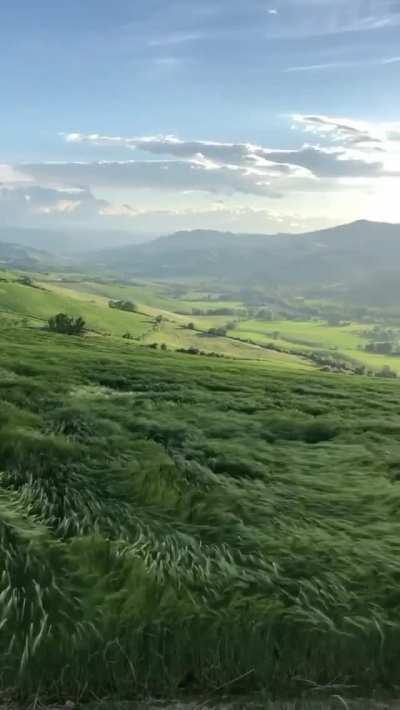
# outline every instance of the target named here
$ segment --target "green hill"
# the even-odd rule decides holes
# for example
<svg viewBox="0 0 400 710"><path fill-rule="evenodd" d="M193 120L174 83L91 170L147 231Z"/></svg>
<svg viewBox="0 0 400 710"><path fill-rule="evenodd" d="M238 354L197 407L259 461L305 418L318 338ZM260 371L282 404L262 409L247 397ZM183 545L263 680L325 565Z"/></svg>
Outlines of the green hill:
<svg viewBox="0 0 400 710"><path fill-rule="evenodd" d="M109 307L109 300L113 298L131 298L131 289L116 287L98 289L95 284L90 283L62 285L58 281L32 279L26 275L20 278L14 272L3 272L4 275L0 281L0 317L26 322L37 327L45 327L49 318L60 312L76 317L80 316L85 320L87 331L92 335L105 335L118 338L120 343L123 336L128 334L132 341L139 341L145 345L164 345L174 350L181 349L191 349L210 354L243 359L253 359L301 369L310 368L310 364L303 358L284 353L276 353L266 350L259 346L240 342L226 337L206 337L206 330L215 324L215 319L204 318L197 331L192 331L185 327L192 319L161 307L135 302L137 312L128 312ZM227 319L216 318L217 325ZM136 289L134 295L140 295L140 290ZM145 299L155 303L154 297ZM83 289L92 289L92 293ZM146 287L141 290L146 294Z"/></svg>
<svg viewBox="0 0 400 710"><path fill-rule="evenodd" d="M88 263L91 267L122 274L148 278L191 279L207 279L229 284L264 284L302 288L335 286L340 295L346 294L350 299L367 303L374 303L375 294L381 304L397 303L400 297L398 264L400 256L400 225L372 222L362 220L349 224L299 235L284 234L272 235L236 234L205 230L179 232L147 243L105 250L88 256ZM373 294L368 294L369 283L373 289ZM385 278L390 282L385 289Z"/></svg>

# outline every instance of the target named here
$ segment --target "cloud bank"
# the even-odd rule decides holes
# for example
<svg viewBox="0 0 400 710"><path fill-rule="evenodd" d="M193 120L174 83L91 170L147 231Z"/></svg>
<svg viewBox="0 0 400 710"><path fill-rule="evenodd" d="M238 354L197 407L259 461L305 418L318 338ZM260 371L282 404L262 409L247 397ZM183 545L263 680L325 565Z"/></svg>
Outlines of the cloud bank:
<svg viewBox="0 0 400 710"><path fill-rule="evenodd" d="M230 218L251 224L271 214L275 204L286 205L287 214L299 214L299 200L306 204L308 199L324 197L342 194L373 194L379 184L396 184L400 174L400 122L375 124L350 118L313 114L294 114L288 117L300 145L295 148L279 148L247 142L225 142L210 140L187 140L171 135L141 136L121 136L78 132L62 134L63 140L77 151L80 145L93 148L93 154L108 152L111 158L104 160L24 163L0 166L0 222L7 223L57 221L61 223L122 224L153 221L161 224L163 216L176 222L179 214L186 226L192 220L224 219L228 223ZM126 159L114 159L114 153L122 151L126 151ZM225 207L215 207L222 201Z"/></svg>

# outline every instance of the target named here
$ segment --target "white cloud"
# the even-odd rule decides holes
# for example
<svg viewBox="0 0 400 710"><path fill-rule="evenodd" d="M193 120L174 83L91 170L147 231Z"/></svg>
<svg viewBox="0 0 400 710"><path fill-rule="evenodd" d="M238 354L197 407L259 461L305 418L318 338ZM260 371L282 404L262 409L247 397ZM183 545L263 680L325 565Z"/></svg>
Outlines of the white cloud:
<svg viewBox="0 0 400 710"><path fill-rule="evenodd" d="M252 183L255 190L259 194L263 176L269 181L285 175L289 177L299 177L299 170L303 170L317 177L359 177L384 176L385 172L383 163L362 155L353 155L344 149L335 149L306 145L296 150L276 150L248 143L226 143L207 141L184 141L174 136L128 137L73 133L66 136L67 141L77 143L88 143L97 146L121 147L153 154L178 158L184 161L190 161L199 166L209 160L209 168L219 171L219 177L232 177L232 172L236 172L235 184L239 187L238 174L242 175L245 188L238 191L249 191L249 187ZM346 119L334 119L324 116L310 116L294 115L292 121L308 132L328 137L342 138L345 143L371 142L375 140L363 125Z"/></svg>
<svg viewBox="0 0 400 710"><path fill-rule="evenodd" d="M342 143L345 147L357 150L360 155L375 154L380 153L385 163L389 161L385 159L395 158L391 162L400 166L398 153L400 146L395 144L400 142L400 122L390 122L374 123L344 118L340 118L323 115L307 115L297 114L292 116L293 128L299 128L304 131L335 143Z"/></svg>
<svg viewBox="0 0 400 710"><path fill-rule="evenodd" d="M353 144L360 144L374 142L380 142L383 137L382 132L377 128L368 123L347 118L337 118L324 115L308 115L296 114L292 116L293 123L305 131L322 137Z"/></svg>
<svg viewBox="0 0 400 710"><path fill-rule="evenodd" d="M149 41L148 46L151 47L164 47L185 44L198 41L202 39L207 35L201 32L187 32L183 31L169 34L164 34L160 36Z"/></svg>
<svg viewBox="0 0 400 710"><path fill-rule="evenodd" d="M163 224L162 232L182 229L191 229L202 228L230 230L235 231L274 232L290 231L299 232L314 228L316 229L326 225L326 219L311 215L305 216L293 210L279 210L263 206L244 205L220 200L204 205L198 205L190 207L155 209L148 208L138 209L125 205L105 210L103 216L113 219L118 216L123 222L124 226L145 232L154 231L157 224Z"/></svg>
<svg viewBox="0 0 400 710"><path fill-rule="evenodd" d="M53 218L58 222L60 217L66 221L84 221L97 218L100 209L105 209L107 201L97 199L89 190L76 188L58 189L36 185L9 182L0 186L0 224L8 224L12 225L30 223L36 224L47 222Z"/></svg>
<svg viewBox="0 0 400 710"><path fill-rule="evenodd" d="M323 63L306 65L302 65L287 67L284 71L287 73L324 71L337 69L376 66L383 66L398 63L400 62L400 57L396 57L380 58L362 61L363 60L358 60L340 61Z"/></svg>
<svg viewBox="0 0 400 710"><path fill-rule="evenodd" d="M214 193L241 193L263 195L274 195L269 172L232 165L218 165L208 161L151 160L147 161L107 161L88 163L49 163L27 164L20 166L20 170L29 177L42 184L50 184L54 186L65 186L69 185L88 186L92 188L149 189L173 192L191 191Z"/></svg>
<svg viewBox="0 0 400 710"><path fill-rule="evenodd" d="M306 134L309 142L290 149L252 143L196 140L184 140L173 135L131 136L73 133L62 135L65 141L74 145L75 153L81 144L109 150L112 159L115 150L127 149L127 160L29 163L0 167L0 220L7 223L85 223L155 231L160 224L163 231L192 225L223 228L223 224L262 231L272 224L270 207L279 204L279 212L293 215L284 228L298 224L312 229L311 214L318 222L337 221L362 217L365 210L369 215L374 200L387 204L387 195L397 193L400 173L400 122L373 123L346 117L336 117L319 114L296 114L290 117L294 128ZM295 214L304 216L303 220L294 218Z"/></svg>

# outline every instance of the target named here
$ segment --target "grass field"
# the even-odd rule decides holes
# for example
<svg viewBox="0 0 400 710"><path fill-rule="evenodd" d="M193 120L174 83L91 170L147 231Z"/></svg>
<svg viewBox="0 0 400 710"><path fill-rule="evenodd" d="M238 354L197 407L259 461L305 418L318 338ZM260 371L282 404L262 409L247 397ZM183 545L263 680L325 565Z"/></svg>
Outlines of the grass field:
<svg viewBox="0 0 400 710"><path fill-rule="evenodd" d="M311 352L318 347L372 360L378 369L388 358L359 351L364 323L335 328L317 321L240 321L230 337L210 337L205 330L227 322L227 317L180 315L182 301L170 286L149 284L135 299L139 314L109 309L108 298L128 298L125 286L89 293L87 283L66 285L52 279L21 285L10 272L0 284L0 655L2 662L0 693L8 689L26 699L40 694L44 700L109 698L121 701L146 696L218 698L223 689L239 694L262 692L263 707L294 708L368 707L350 700L373 693L396 697L398 685L400 542L400 415L398 409L400 382L366 377L323 374L303 358L240 341L248 340ZM49 333L44 327L48 317L62 311L84 317L89 331L80 338ZM221 358L174 352L190 348L225 356ZM304 699L302 703L271 704L279 696ZM154 342L168 347L162 351L148 348ZM134 340L120 337L129 330ZM195 330L184 327L195 320Z"/></svg>
<svg viewBox="0 0 400 710"><path fill-rule="evenodd" d="M142 283L124 284L86 279L76 278L71 282L63 282L62 292L76 298L90 299L89 294L95 295L104 306L109 298L121 298L130 299L139 304L140 310L151 318L161 314L168 320L181 326L193 320L199 332L213 327L224 326L228 321L236 320L236 326L227 333L232 338L243 341L242 345L225 341L216 345L216 351L228 356L248 358L267 357L247 347L246 342L265 346L271 344L295 357L299 349L306 356L316 350L331 352L332 356L348 358L374 371L381 370L385 365L400 375L400 357L365 352L364 348L368 340L362 333L366 328L372 328L376 323L369 324L352 322L344 326L331 326L322 320L275 320L271 321L247 320L236 316L192 315L192 308L210 312L218 308L231 308L239 313L246 309L241 300L219 301L217 295L200 288L196 290L187 286L164 283ZM165 341L170 348L197 346L192 337L169 325L164 329ZM50 276L46 287L59 292L60 287ZM295 367L296 361L282 351L278 356ZM296 360L298 367L304 367L305 359L301 358ZM209 342L204 350L209 351ZM151 340L150 333L146 340Z"/></svg>
<svg viewBox="0 0 400 710"><path fill-rule="evenodd" d="M111 285L109 288L101 284L93 284L92 291L103 291L107 296L82 290L91 286L88 282L72 283L67 286L57 281L35 280L34 287L17 283L14 274L7 274L8 282L0 282L0 315L22 319L41 327L46 324L48 318L59 312L65 312L70 315L83 317L90 332L122 338L127 331L132 338L146 344L158 343L167 345L171 349L189 348L194 347L202 351L240 359L267 360L272 364L278 361L287 366L301 369L310 368L310 364L304 359L289 354L272 352L253 345L239 342L228 338L206 337L205 332L208 328L224 324L228 318L219 316L213 317L196 317L196 326L198 332L184 328L193 318L145 303L135 298L139 313L129 313L114 309L110 309L108 303L110 298L125 298L141 295L135 292L139 287L134 287L135 295L129 287ZM143 288L144 301L157 301L152 285ZM163 323L158 325L154 322L158 315L163 317ZM161 297L161 306L166 304Z"/></svg>
<svg viewBox="0 0 400 710"><path fill-rule="evenodd" d="M365 352L364 348L368 340L362 332L376 325L352 322L344 326L331 326L322 320L276 320L270 321L248 320L234 316L209 315L214 310L220 308L229 308L240 313L246 308L240 300L218 301L217 294L207 293L203 290L167 283L118 283L101 279L97 280L76 276L69 282L64 275L50 275L38 281L49 295L36 296L31 308L26 304L26 300L16 285L8 300L7 293L11 287L2 283L3 295L0 291L0 309L3 302L16 311L33 310L46 318L54 313L54 309L67 309L73 315L78 315L79 308L91 328L119 336L128 331L136 338L141 338L145 342L164 343L172 349L187 347L199 347L206 352L215 352L230 357L249 359L282 359L288 366L305 368L309 356L308 366L315 366L310 355L317 350L352 360L374 371L380 371L385 365L400 375L400 358L392 355L381 355ZM108 310L108 299L122 299L134 301L143 317L135 322L130 315L121 312L116 316ZM228 338L210 340L203 337L200 345L201 332L205 332L210 328L224 326L231 320L235 321L235 328L229 331ZM167 321L163 328L154 330L151 323L160 314ZM193 320L198 334L184 332L182 327ZM265 353L261 348L272 344L281 351L272 355L269 348ZM208 315L193 315L191 309L209 311ZM299 358L295 354L301 351L304 356ZM256 350L251 344L262 346Z"/></svg>
<svg viewBox="0 0 400 710"><path fill-rule="evenodd" d="M370 353L362 350L369 340L361 334L367 328L372 328L375 324L350 323L346 326L329 326L325 321L280 321L264 322L250 321L240 321L229 334L239 338L263 345L271 343L289 350L299 350L310 351L318 349L341 353L362 363L374 370L387 365L396 372L400 374L400 357Z"/></svg>
<svg viewBox="0 0 400 710"><path fill-rule="evenodd" d="M205 358L154 351L111 338L73 338L5 324L0 334L0 455L2 463L0 498L0 553L2 564L0 603L2 686L18 688L21 694L42 693L50 697L131 697L146 694L208 693L233 682L236 693L262 688L269 693L299 696L312 685L334 684L338 695L365 695L369 690L398 685L400 538L399 508L400 452L399 383L354 377L330 376L257 362Z"/></svg>
<svg viewBox="0 0 400 710"><path fill-rule="evenodd" d="M77 293L61 288L49 289L39 283L37 288L35 288L10 281L6 283L0 281L0 314L10 314L35 321L46 322L49 317L59 312L65 312L74 316L82 315L91 329L100 333L107 333L115 335L121 335L128 330L137 336L144 335L151 329L152 325L149 319L141 315L108 309L106 300L90 296L84 297Z"/></svg>

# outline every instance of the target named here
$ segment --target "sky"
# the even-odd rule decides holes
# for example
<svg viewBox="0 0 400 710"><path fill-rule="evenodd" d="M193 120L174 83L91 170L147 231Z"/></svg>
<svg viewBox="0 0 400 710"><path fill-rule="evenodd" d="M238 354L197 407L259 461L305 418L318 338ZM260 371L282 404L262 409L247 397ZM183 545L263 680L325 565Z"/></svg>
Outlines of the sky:
<svg viewBox="0 0 400 710"><path fill-rule="evenodd" d="M181 229L208 228L245 232L301 232L359 219L400 221L400 0L112 0L3 0L0 15L0 42L2 47L0 134L0 225L126 230L133 234L158 235Z"/></svg>

